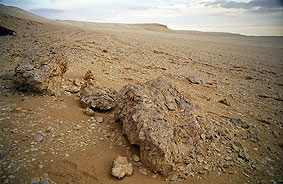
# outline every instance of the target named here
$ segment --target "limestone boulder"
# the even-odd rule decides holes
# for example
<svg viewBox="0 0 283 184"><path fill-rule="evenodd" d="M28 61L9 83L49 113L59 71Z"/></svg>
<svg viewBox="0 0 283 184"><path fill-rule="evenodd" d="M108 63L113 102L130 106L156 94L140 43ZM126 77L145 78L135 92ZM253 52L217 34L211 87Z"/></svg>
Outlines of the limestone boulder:
<svg viewBox="0 0 283 184"><path fill-rule="evenodd" d="M174 87L168 82L162 78L158 78L144 83L129 84L123 87L119 92L117 96L117 105L115 109L115 119L122 122L123 131L132 145L138 145L140 148L140 160L154 171L166 175L178 171L178 164L184 162L185 157L189 155L194 148L193 144L200 127L193 112L193 105L191 101L184 96Z"/></svg>
<svg viewBox="0 0 283 184"><path fill-rule="evenodd" d="M42 49L36 49L27 53L17 65L14 72L16 88L23 91L33 91L41 93L47 93L51 95L59 95L61 90L61 84L63 79L63 75L66 71L68 62L65 56L53 47Z"/></svg>

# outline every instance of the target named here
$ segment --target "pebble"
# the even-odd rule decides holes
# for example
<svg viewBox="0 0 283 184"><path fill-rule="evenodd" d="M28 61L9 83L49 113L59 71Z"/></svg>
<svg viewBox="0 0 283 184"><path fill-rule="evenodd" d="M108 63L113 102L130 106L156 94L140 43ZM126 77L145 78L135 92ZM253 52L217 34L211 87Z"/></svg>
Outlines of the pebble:
<svg viewBox="0 0 283 184"><path fill-rule="evenodd" d="M97 117L96 119L98 123L102 123L104 120L104 118L102 117Z"/></svg>
<svg viewBox="0 0 283 184"><path fill-rule="evenodd" d="M203 162L203 158L202 158L199 156L196 157L198 162L201 163Z"/></svg>
<svg viewBox="0 0 283 184"><path fill-rule="evenodd" d="M138 156L135 154L134 153L133 157L132 157L135 162L138 162L140 160L139 156Z"/></svg>
<svg viewBox="0 0 283 184"><path fill-rule="evenodd" d="M193 76L190 76L186 78L192 83L195 84L200 84L201 81L197 78Z"/></svg>
<svg viewBox="0 0 283 184"><path fill-rule="evenodd" d="M42 169L44 166L43 165L39 165L39 169Z"/></svg>
<svg viewBox="0 0 283 184"><path fill-rule="evenodd" d="M33 178L31 180L31 184L38 184L40 182L40 178L38 177Z"/></svg>
<svg viewBox="0 0 283 184"><path fill-rule="evenodd" d="M34 141L37 142L41 142L43 140L43 136L38 134L37 134L33 136Z"/></svg>
<svg viewBox="0 0 283 184"><path fill-rule="evenodd" d="M76 126L75 124L74 130L79 130L83 127L82 126L77 124Z"/></svg>
<svg viewBox="0 0 283 184"><path fill-rule="evenodd" d="M141 168L140 167L139 172L144 175L148 175L147 170L146 168Z"/></svg>
<svg viewBox="0 0 283 184"><path fill-rule="evenodd" d="M152 177L154 179L155 179L159 176L156 174L152 174L151 178Z"/></svg>

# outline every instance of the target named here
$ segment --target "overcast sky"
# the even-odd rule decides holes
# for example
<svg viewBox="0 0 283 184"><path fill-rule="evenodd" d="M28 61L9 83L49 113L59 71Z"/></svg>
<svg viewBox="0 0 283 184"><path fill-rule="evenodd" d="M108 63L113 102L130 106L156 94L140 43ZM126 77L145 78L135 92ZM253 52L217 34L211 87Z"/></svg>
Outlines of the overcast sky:
<svg viewBox="0 0 283 184"><path fill-rule="evenodd" d="M283 36L283 0L0 0L0 4L15 6L29 11L38 15L52 19L75 20L114 23L157 23L166 24L169 28L176 29L181 29L207 31L230 32L248 35L279 35Z"/></svg>

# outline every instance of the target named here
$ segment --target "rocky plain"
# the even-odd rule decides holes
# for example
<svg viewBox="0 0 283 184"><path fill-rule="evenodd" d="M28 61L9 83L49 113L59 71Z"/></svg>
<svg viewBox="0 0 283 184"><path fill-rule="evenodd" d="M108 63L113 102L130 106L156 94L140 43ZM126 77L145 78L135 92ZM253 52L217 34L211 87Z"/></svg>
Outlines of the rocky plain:
<svg viewBox="0 0 283 184"><path fill-rule="evenodd" d="M49 20L17 8L0 5L0 54L0 177L1 183L91 183L233 183L283 183L283 131L283 37L252 37L227 33L212 33L172 30L161 24L109 24L85 22Z"/></svg>

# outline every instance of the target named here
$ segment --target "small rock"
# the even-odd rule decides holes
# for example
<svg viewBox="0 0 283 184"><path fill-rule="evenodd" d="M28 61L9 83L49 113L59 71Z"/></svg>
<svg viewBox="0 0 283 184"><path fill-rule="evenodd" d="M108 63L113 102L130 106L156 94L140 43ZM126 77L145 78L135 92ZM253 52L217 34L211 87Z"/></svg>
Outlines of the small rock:
<svg viewBox="0 0 283 184"><path fill-rule="evenodd" d="M40 178L38 177L33 178L31 180L31 184L39 184L40 180Z"/></svg>
<svg viewBox="0 0 283 184"><path fill-rule="evenodd" d="M227 106L231 106L230 102L225 98L226 99L219 100L218 102L223 104Z"/></svg>
<svg viewBox="0 0 283 184"><path fill-rule="evenodd" d="M22 101L28 101L30 99L28 97L24 97L23 96Z"/></svg>
<svg viewBox="0 0 283 184"><path fill-rule="evenodd" d="M92 79L90 80L95 80L94 74L93 74L91 70L89 70L85 73L84 80L87 80Z"/></svg>
<svg viewBox="0 0 283 184"><path fill-rule="evenodd" d="M201 163L203 162L203 158L202 158L199 156L196 157L198 162Z"/></svg>
<svg viewBox="0 0 283 184"><path fill-rule="evenodd" d="M99 117L96 118L96 120L98 123L102 123L104 120L104 118L99 116Z"/></svg>
<svg viewBox="0 0 283 184"><path fill-rule="evenodd" d="M146 168L141 168L140 167L139 172L144 175L148 175L147 170Z"/></svg>
<svg viewBox="0 0 283 184"><path fill-rule="evenodd" d="M34 141L37 142L41 142L43 140L43 136L39 134L35 134L33 137Z"/></svg>
<svg viewBox="0 0 283 184"><path fill-rule="evenodd" d="M178 179L178 175L176 174L172 174L168 179L171 181L176 181Z"/></svg>
<svg viewBox="0 0 283 184"><path fill-rule="evenodd" d="M85 110L85 114L89 116L94 116L95 114L95 113L91 108L87 107Z"/></svg>
<svg viewBox="0 0 283 184"><path fill-rule="evenodd" d="M155 179L159 176L156 174L152 174L151 178L152 177L154 179Z"/></svg>
<svg viewBox="0 0 283 184"><path fill-rule="evenodd" d="M199 79L193 76L190 76L186 78L192 83L195 84L200 84L201 82Z"/></svg>
<svg viewBox="0 0 283 184"><path fill-rule="evenodd" d="M117 177L115 178L121 179L125 176L129 176L133 174L133 168L131 163L128 163L127 158L125 157L118 156L113 162L113 167L111 171L112 176Z"/></svg>
<svg viewBox="0 0 283 184"><path fill-rule="evenodd" d="M82 126L78 124L79 125L75 125L74 130L79 130L83 127Z"/></svg>
<svg viewBox="0 0 283 184"><path fill-rule="evenodd" d="M39 169L42 169L44 166L43 165L39 165Z"/></svg>
<svg viewBox="0 0 283 184"><path fill-rule="evenodd" d="M231 118L230 121L231 122L245 129L248 129L250 126L249 122L248 124L247 121L241 118L235 117L233 118Z"/></svg>
<svg viewBox="0 0 283 184"><path fill-rule="evenodd" d="M138 157L135 153L133 156L133 160L136 162L138 162L140 160L139 155Z"/></svg>

